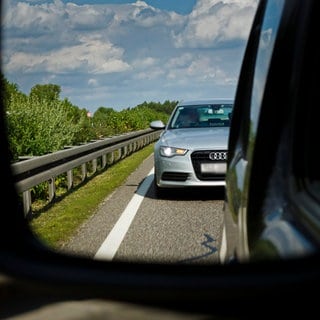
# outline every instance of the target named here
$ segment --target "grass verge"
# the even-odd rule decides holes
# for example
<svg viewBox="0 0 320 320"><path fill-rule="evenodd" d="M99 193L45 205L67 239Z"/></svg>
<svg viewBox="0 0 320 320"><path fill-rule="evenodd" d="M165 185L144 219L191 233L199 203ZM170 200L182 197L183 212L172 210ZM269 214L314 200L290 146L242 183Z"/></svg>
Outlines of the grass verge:
<svg viewBox="0 0 320 320"><path fill-rule="evenodd" d="M33 232L43 243L52 248L58 248L67 242L84 221L96 212L97 208L102 201L118 187L122 185L127 178L148 156L152 154L154 144L151 144L134 153L110 167L108 169L94 177L82 186L57 202L47 210L30 221L30 227Z"/></svg>

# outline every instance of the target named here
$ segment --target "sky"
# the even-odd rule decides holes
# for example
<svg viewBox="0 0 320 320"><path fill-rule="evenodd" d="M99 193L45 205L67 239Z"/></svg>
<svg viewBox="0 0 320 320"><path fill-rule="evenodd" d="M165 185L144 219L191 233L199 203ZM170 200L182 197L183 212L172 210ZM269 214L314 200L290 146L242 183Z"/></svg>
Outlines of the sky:
<svg viewBox="0 0 320 320"><path fill-rule="evenodd" d="M175 101L206 98L234 98L240 68L249 32L257 5L257 0L121 0L71 0L67 1L57 0L50 1L32 0L26 1L2 0L2 72L7 80L18 85L19 90L29 95L32 87L38 84L55 84L61 87L60 99L66 98L74 105L93 113L100 107L112 108L119 111L128 108L132 108L144 102L156 102Z"/></svg>

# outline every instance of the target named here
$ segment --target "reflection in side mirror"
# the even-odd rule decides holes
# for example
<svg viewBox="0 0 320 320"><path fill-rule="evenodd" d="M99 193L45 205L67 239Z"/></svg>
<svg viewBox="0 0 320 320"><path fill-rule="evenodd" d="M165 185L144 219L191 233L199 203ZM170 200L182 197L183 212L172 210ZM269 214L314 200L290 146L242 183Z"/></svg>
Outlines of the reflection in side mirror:
<svg viewBox="0 0 320 320"><path fill-rule="evenodd" d="M165 124L160 120L154 120L156 121L152 121L150 124L150 128L156 130L161 130L165 128Z"/></svg>
<svg viewBox="0 0 320 320"><path fill-rule="evenodd" d="M52 16L53 25L62 28L62 35L69 34L81 47L67 41L60 41L60 31L47 28L43 31L42 22L30 24L30 30L26 29L24 22L11 20L16 15L24 17L24 8L6 0L4 19L5 76L8 80L7 115L10 121L10 134L13 141L27 141L24 154L17 152L17 157L37 154L37 158L13 165L17 190L23 203L24 214L32 230L41 241L56 250L93 258L118 221L123 221L122 230L128 230L128 241L122 241L115 259L120 260L131 260L206 263L219 261L218 255L222 213L223 188L216 190L207 189L171 190L159 200L155 192L156 184L152 183L147 191L141 190L144 180L160 176L154 168L152 143L156 141L165 129L170 113L177 104L179 97L202 98L215 92L216 78L211 76L213 68L226 69L221 73L234 78L234 70L238 70L241 60L233 58L244 48L243 31L234 37L241 40L229 61L223 62L226 57L224 43L221 50L211 45L207 48L207 30L202 34L193 33L193 26L203 23L204 15L197 12L205 12L210 20L215 11L216 3L191 5L182 15L178 7L186 7L187 1L164 8L145 4L108 4L77 7L82 16L93 15L100 18L94 20L87 30L83 30L82 23L77 27L71 15ZM16 62L16 53L25 54L25 40L34 44L30 62L38 55L44 58L28 65L28 79L23 61ZM230 12L237 19L239 9L246 12L246 26L250 26L255 6L246 3L234 6ZM164 178L172 182L187 179L192 170L190 166L187 172L168 170ZM27 7L37 16L47 10L47 18L52 12L36 4ZM48 147L49 153L42 157L37 150L30 150L30 145ZM38 80L47 78L49 69L55 84L38 85ZM60 83L68 88L68 99L60 101ZM44 42L39 45L39 33L45 32L44 40L49 40L50 50L44 50ZM75 48L79 48L74 64L65 59L65 53L72 55ZM190 45L186 32L189 28L189 22L196 46ZM54 3L55 10L69 12L68 5ZM32 87L30 96L21 93L18 86ZM90 79L90 94L87 102L87 78L91 74L98 76ZM13 48L11 34L23 35ZM51 151L50 145L57 147L55 142L61 142L63 150ZM207 142L199 138L200 146L208 151ZM49 136L53 143L44 143L40 138ZM20 136L28 127L33 134ZM103 12L107 12L108 23L99 24L106 18ZM10 79L19 79L22 83L10 83ZM198 173L205 170L196 163ZM16 136L12 131L17 123ZM57 41L50 40L52 36L57 37ZM204 179L208 179L207 168ZM42 196L37 202L36 195ZM110 193L117 188L119 192ZM17 150L23 149L18 145ZM126 218L128 214L132 220Z"/></svg>

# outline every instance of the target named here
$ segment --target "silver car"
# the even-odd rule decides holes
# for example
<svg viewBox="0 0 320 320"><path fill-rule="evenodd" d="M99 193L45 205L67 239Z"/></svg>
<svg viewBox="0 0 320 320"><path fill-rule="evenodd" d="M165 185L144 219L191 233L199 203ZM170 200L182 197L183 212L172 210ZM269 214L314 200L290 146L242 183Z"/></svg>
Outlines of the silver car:
<svg viewBox="0 0 320 320"><path fill-rule="evenodd" d="M183 101L177 104L170 117L166 126L160 121L155 121L150 124L151 129L163 129L159 139L156 143L154 149L154 170L156 191L158 192L167 188L209 186L225 186L225 181L228 139L233 105L233 99L209 99L207 100Z"/></svg>

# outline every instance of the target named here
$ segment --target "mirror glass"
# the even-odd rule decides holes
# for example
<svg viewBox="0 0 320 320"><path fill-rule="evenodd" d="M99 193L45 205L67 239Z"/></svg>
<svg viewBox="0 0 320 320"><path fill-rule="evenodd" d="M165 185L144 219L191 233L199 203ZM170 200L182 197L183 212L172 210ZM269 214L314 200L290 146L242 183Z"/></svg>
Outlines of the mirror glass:
<svg viewBox="0 0 320 320"><path fill-rule="evenodd" d="M242 60L257 1L235 1L197 0L160 1L152 0L138 1L36 0L3 0L2 5L2 67L5 86L5 104L12 164L24 213L32 231L45 244L56 251L98 259L136 261L187 263L219 263L222 235L224 186L209 187L171 188L160 194L155 182L153 147L162 134L162 129L154 130L149 127L151 122L160 120L166 124L178 101L211 98L233 99ZM177 173L184 170L183 163Z"/></svg>

